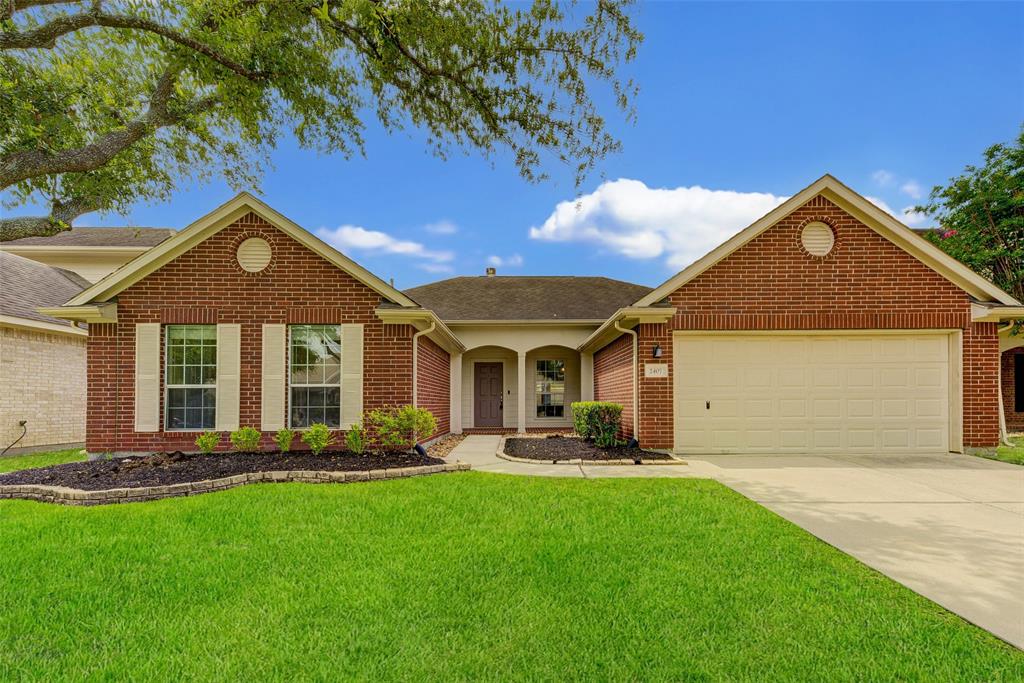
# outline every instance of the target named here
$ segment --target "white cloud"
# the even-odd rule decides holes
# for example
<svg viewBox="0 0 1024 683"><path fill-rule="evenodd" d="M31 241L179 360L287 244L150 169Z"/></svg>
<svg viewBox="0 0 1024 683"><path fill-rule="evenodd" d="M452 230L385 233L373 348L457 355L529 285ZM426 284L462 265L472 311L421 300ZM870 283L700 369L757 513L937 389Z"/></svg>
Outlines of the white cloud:
<svg viewBox="0 0 1024 683"><path fill-rule="evenodd" d="M511 267L519 267L523 265L524 261L523 257L519 253L506 257L501 257L496 255L492 255L487 258L487 263L496 267L506 266Z"/></svg>
<svg viewBox="0 0 1024 683"><path fill-rule="evenodd" d="M441 220L436 222L430 223L425 225L424 228L428 233L440 235L450 235L458 232L458 226L453 222L446 220Z"/></svg>
<svg viewBox="0 0 1024 683"><path fill-rule="evenodd" d="M352 225L343 225L333 230L321 228L316 232L319 237L341 251L354 250L408 256L438 263L450 262L455 256L451 251L427 249L422 243L399 239L383 232Z"/></svg>
<svg viewBox="0 0 1024 683"><path fill-rule="evenodd" d="M916 200L921 199L924 195L924 191L921 185L916 180L909 180L901 185L900 190L902 193Z"/></svg>
<svg viewBox="0 0 1024 683"><path fill-rule="evenodd" d="M450 273L454 272L453 267L447 264L439 263L428 263L419 263L417 267L427 272L434 273Z"/></svg>
<svg viewBox="0 0 1024 683"><path fill-rule="evenodd" d="M884 169L879 169L872 173L872 178L878 185L887 186L891 184L895 179L894 174Z"/></svg>
<svg viewBox="0 0 1024 683"><path fill-rule="evenodd" d="M867 196L866 199L896 218L908 226L913 227L923 227L929 220L929 215L914 211L914 206L909 206L898 212L888 205L885 201L875 197Z"/></svg>
<svg viewBox="0 0 1024 683"><path fill-rule="evenodd" d="M787 198L767 193L712 190L701 187L651 188L639 180L620 179L603 183L593 192L571 201L561 201L540 227L532 227L528 233L532 239L551 241L577 241L597 244L626 257L636 259L665 258L668 265L680 268L694 261L783 202Z"/></svg>

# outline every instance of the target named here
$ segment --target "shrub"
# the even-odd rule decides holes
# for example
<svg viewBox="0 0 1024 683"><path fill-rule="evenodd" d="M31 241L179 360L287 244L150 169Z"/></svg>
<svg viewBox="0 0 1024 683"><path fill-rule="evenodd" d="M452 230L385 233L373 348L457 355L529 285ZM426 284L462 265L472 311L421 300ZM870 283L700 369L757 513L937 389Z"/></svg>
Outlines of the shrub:
<svg viewBox="0 0 1024 683"><path fill-rule="evenodd" d="M318 455L333 443L333 436L327 426L322 423L313 423L307 430L303 431L300 437L301 441L308 445L311 451L314 455Z"/></svg>
<svg viewBox="0 0 1024 683"><path fill-rule="evenodd" d="M621 417L623 406L617 403L596 401L571 403L574 427L576 431L582 438L593 441L597 446L604 447L612 446L618 444L617 435L621 427Z"/></svg>
<svg viewBox="0 0 1024 683"><path fill-rule="evenodd" d="M345 440L347 448L353 453L360 455L364 453L366 445L366 437L365 430L362 425L357 424L352 426L346 434Z"/></svg>
<svg viewBox="0 0 1024 683"><path fill-rule="evenodd" d="M195 439L195 444L203 454L210 455L220 442L221 437L220 432L210 431L202 434Z"/></svg>
<svg viewBox="0 0 1024 683"><path fill-rule="evenodd" d="M289 452L296 433L295 430L285 428L278 430L274 437L274 440L280 451L283 453Z"/></svg>
<svg viewBox="0 0 1024 683"><path fill-rule="evenodd" d="M408 405L399 407L387 407L369 411L364 414L364 422L377 451L399 451L411 449L424 437L428 437L436 431L437 421L430 411Z"/></svg>
<svg viewBox="0 0 1024 683"><path fill-rule="evenodd" d="M232 432L229 436L230 441L236 451L248 453L258 451L261 437L261 432L255 428L246 426Z"/></svg>

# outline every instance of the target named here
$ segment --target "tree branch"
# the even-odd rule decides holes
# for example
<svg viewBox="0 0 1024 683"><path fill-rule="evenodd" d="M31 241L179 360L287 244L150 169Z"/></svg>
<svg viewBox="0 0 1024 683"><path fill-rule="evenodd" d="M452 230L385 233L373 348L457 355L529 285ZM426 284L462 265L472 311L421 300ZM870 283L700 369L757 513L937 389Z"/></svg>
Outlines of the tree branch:
<svg viewBox="0 0 1024 683"><path fill-rule="evenodd" d="M86 199L76 199L65 202L54 201L51 206L51 212L49 216L30 216L0 219L0 242L4 242L31 236L51 236L70 229L73 220L85 214L102 208L99 202Z"/></svg>
<svg viewBox="0 0 1024 683"><path fill-rule="evenodd" d="M49 49L54 47L58 38L81 29L94 26L126 30L136 30L155 34L165 38L181 46L203 55L240 76L252 81L262 81L268 76L266 72L251 69L229 58L203 42L191 38L173 29L153 21L139 17L106 13L97 9L58 17L45 24L34 29L25 31L0 33L0 50L44 48Z"/></svg>
<svg viewBox="0 0 1024 683"><path fill-rule="evenodd" d="M104 134L95 142L75 149L61 150L55 153L45 150L31 150L14 153L0 158L0 191L25 179L50 174L92 171L106 164L118 154L156 129L177 124L188 117L212 108L217 102L216 96L206 97L182 106L171 107L178 70L170 67L159 78L150 99L149 107L141 116L129 122L123 127Z"/></svg>

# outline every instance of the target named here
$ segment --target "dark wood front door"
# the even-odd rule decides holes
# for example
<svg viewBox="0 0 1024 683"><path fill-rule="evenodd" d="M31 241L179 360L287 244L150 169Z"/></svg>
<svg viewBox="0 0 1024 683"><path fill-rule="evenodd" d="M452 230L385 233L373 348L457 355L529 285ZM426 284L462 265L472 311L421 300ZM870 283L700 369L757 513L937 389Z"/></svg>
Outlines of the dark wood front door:
<svg viewBox="0 0 1024 683"><path fill-rule="evenodd" d="M474 414L476 427L503 427L503 363L475 363L475 371Z"/></svg>

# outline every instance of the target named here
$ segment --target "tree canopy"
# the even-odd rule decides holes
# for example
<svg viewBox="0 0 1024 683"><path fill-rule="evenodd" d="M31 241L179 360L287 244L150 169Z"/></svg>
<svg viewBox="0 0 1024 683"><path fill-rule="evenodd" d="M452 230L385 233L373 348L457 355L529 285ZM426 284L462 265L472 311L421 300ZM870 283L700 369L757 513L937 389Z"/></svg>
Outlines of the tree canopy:
<svg viewBox="0 0 1024 683"><path fill-rule="evenodd" d="M937 218L940 228L927 234L928 238L945 251L989 279L1019 300L1024 301L1024 126L1014 142L994 145L985 150L983 166L968 165L963 174L951 179L947 185L935 187L930 194L929 203L916 209Z"/></svg>
<svg viewBox="0 0 1024 683"><path fill-rule="evenodd" d="M430 150L442 158L456 149L480 151L486 157L507 149L524 179L541 180L548 160L570 165L578 183L605 156L619 149L591 93L596 84L609 88L618 107L631 119L635 85L616 74L621 64L632 59L642 38L627 13L631 0L601 0L585 7L548 0L512 5L486 0L97 0L73 2L54 0L0 0L0 191L6 191L8 209L32 202L49 205L49 215L0 217L0 241L60 232L85 212L123 210L138 200L165 199L182 180L203 180L220 173L234 188L255 184L279 136L291 132L302 147L347 157L363 151L363 132L372 118L390 132L413 126L425 132Z"/></svg>

